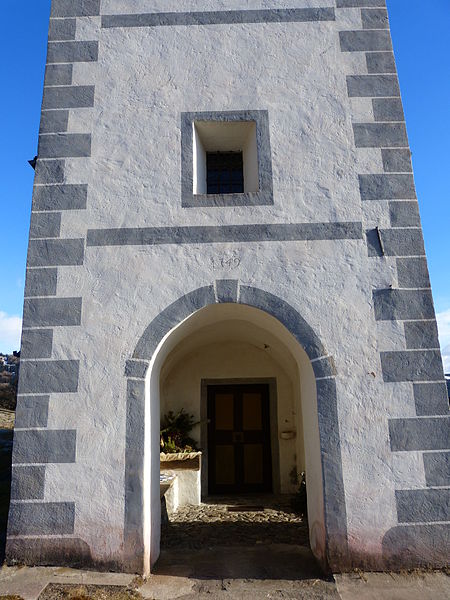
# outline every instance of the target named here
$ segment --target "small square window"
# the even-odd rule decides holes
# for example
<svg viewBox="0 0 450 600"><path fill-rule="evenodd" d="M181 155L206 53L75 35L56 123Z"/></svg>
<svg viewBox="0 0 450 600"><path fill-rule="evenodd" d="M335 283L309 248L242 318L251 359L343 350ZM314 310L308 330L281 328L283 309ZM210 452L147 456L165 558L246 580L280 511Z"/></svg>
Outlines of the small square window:
<svg viewBox="0 0 450 600"><path fill-rule="evenodd" d="M242 112L210 113L182 113L182 207L204 206L273 205L271 158L267 111L244 111Z"/></svg>

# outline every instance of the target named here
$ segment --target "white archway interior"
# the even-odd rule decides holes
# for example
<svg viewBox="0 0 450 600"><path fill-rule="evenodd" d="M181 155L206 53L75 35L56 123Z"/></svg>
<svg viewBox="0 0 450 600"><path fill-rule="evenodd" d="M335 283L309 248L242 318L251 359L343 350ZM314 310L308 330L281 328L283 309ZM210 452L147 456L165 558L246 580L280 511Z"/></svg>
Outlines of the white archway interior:
<svg viewBox="0 0 450 600"><path fill-rule="evenodd" d="M228 379L276 378L277 392L278 464L274 465L274 491L289 492L294 491L291 475L294 468L297 472L306 471L308 496L308 519L312 552L323 563L325 559L325 535L323 489L315 378L311 363L304 350L285 327L275 318L261 310L245 305L231 303L210 305L196 312L175 327L163 338L153 356L146 378L146 423L144 505L144 534L148 571L158 558L160 543L159 439L160 415L170 410L183 409L201 419L201 380ZM295 430L296 438L289 440L279 440L283 430ZM200 442L199 425L192 436Z"/></svg>

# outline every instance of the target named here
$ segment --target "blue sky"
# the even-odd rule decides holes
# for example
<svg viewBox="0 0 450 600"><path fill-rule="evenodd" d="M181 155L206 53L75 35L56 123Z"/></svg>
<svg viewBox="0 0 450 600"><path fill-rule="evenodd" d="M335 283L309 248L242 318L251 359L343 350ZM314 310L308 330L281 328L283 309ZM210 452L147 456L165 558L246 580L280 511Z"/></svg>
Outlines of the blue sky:
<svg viewBox="0 0 450 600"><path fill-rule="evenodd" d="M388 0L391 29L413 158L414 169L432 285L439 326L440 337L446 364L446 372L450 371L450 280L448 267L450 256L448 240L450 225L448 206L450 187L450 115L450 86L449 67L450 47L448 30L450 25L450 0ZM0 198L1 206L0 237L3 254L3 266L0 287L0 352L10 352L19 346L27 244L33 177L33 172L27 161L36 155L46 49L46 38L51 0L39 0L23 2L16 0L2 0L2 60L0 64L1 76L4 86L0 101L2 143L0 147Z"/></svg>

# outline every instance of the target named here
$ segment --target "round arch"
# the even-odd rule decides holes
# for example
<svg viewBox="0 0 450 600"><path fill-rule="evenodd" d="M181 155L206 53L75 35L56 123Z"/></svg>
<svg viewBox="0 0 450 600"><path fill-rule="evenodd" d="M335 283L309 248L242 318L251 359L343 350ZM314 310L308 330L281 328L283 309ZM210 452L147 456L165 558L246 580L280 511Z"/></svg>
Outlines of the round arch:
<svg viewBox="0 0 450 600"><path fill-rule="evenodd" d="M327 353L319 337L297 311L283 299L259 288L239 284L239 280L217 280L214 284L191 291L171 304L152 320L137 343L131 359L127 361L125 371L127 379L127 411L126 434L124 547L125 561L139 572L148 573L159 555L160 527L159 467L159 371L163 347L174 334L175 330L195 313L212 304L235 303L258 309L274 318L291 337L307 362L315 392L314 401L315 426L318 430L318 438L316 464L321 465L321 505L323 509L323 521L318 528L310 523L311 546L314 553L325 569L331 569L337 564L341 566L347 555L346 511L342 471L334 360ZM153 445L153 454L158 453L157 460L151 460ZM158 397L158 402L150 402L152 397ZM158 378L151 375L157 371Z"/></svg>

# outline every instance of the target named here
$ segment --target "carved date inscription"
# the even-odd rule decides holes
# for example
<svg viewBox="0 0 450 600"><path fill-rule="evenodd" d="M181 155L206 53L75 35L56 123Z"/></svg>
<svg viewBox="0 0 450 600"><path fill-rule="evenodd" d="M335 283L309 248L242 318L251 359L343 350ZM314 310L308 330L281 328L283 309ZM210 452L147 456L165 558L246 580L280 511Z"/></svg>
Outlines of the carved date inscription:
<svg viewBox="0 0 450 600"><path fill-rule="evenodd" d="M212 257L211 260L212 266L214 270L222 270L231 271L236 269L241 265L241 260L238 251L233 251L216 257Z"/></svg>

